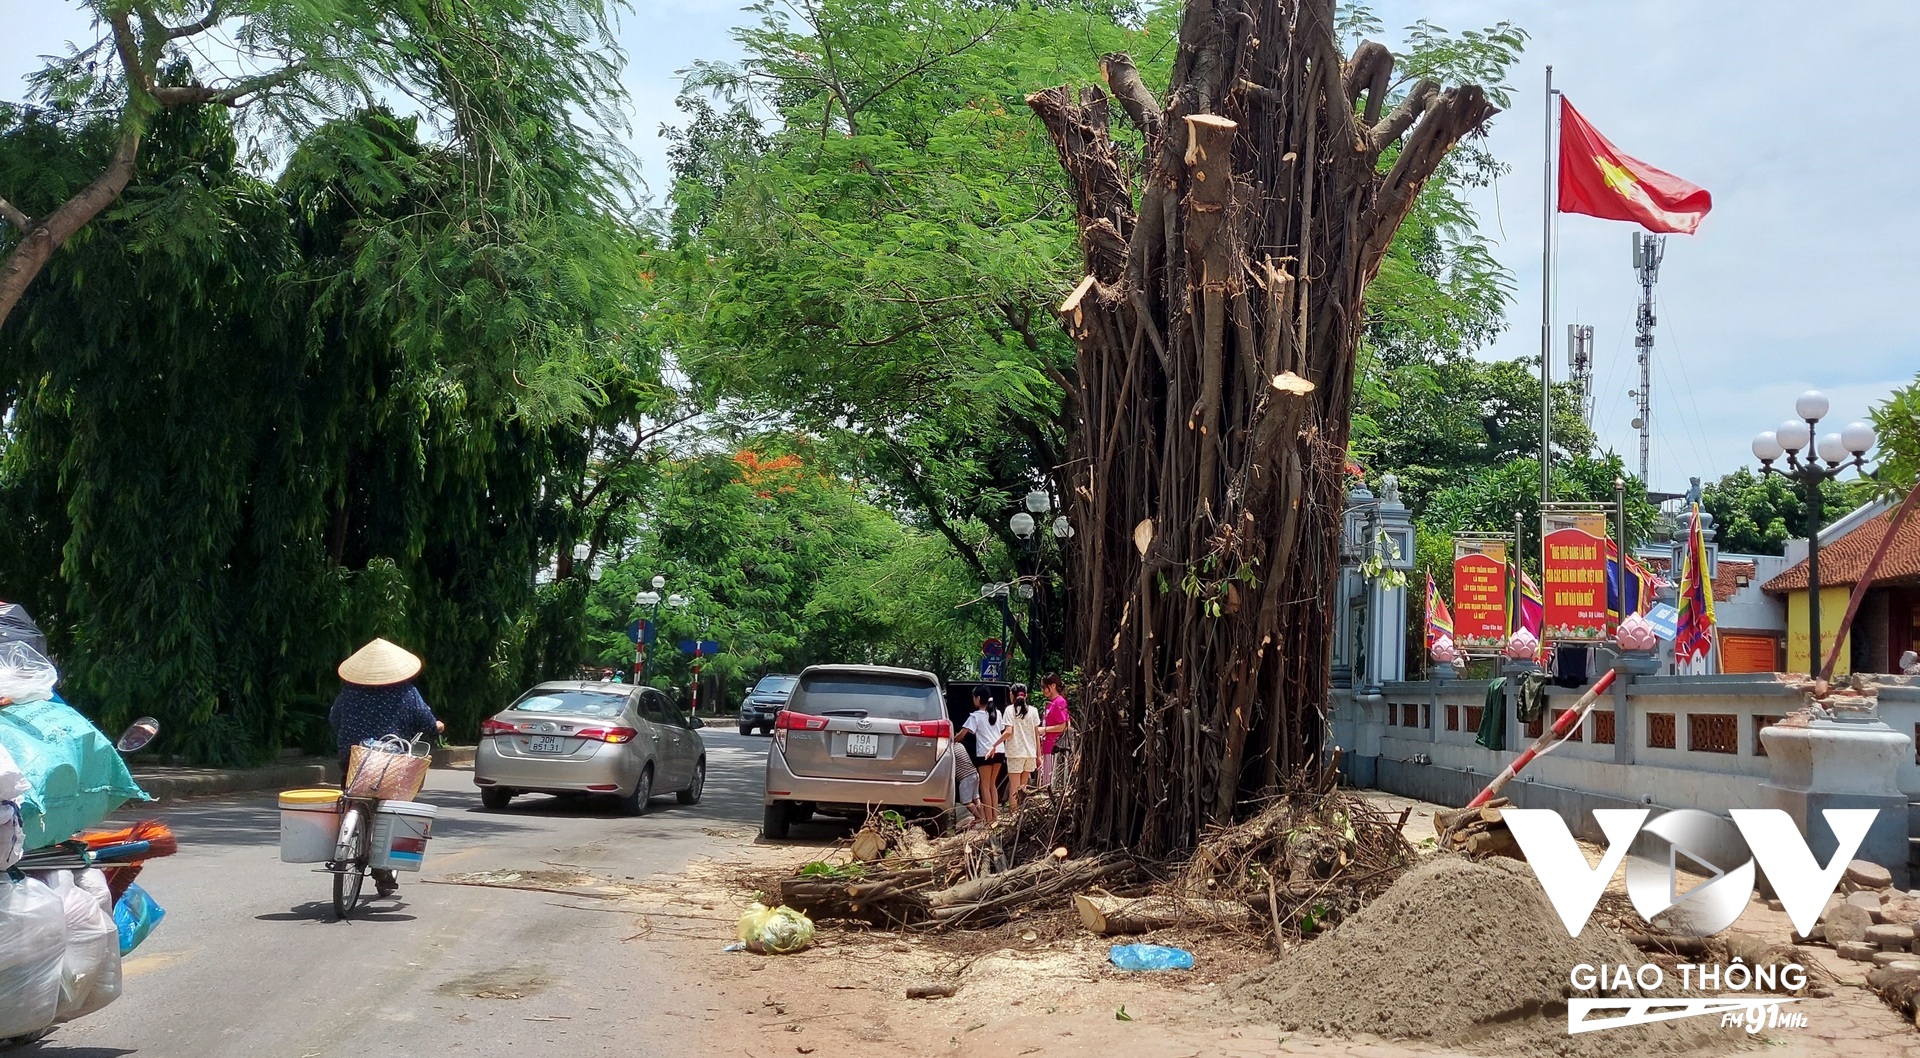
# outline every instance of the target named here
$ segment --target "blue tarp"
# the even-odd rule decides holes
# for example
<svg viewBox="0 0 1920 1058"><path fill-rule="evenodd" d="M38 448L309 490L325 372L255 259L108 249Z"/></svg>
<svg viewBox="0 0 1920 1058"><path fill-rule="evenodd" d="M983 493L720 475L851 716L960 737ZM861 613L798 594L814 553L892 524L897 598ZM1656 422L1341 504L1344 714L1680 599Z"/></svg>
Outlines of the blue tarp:
<svg viewBox="0 0 1920 1058"><path fill-rule="evenodd" d="M26 779L29 789L19 800L26 848L30 850L66 840L78 831L97 825L126 801L149 799L135 782L111 740L85 718L57 697L50 700L0 707L0 747L4 747Z"/></svg>

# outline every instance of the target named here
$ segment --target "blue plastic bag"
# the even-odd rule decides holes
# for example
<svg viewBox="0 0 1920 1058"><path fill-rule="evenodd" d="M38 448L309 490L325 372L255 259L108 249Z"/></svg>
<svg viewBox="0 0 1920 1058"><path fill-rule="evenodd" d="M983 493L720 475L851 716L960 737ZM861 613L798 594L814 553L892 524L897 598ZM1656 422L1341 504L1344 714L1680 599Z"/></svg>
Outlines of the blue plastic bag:
<svg viewBox="0 0 1920 1058"><path fill-rule="evenodd" d="M1110 962L1121 970L1132 971L1182 970L1192 969L1195 963L1193 955L1182 949L1150 944L1113 945L1109 954Z"/></svg>
<svg viewBox="0 0 1920 1058"><path fill-rule="evenodd" d="M114 919L118 929L120 952L123 957L132 952L164 918L166 913L139 884L130 884L114 907Z"/></svg>

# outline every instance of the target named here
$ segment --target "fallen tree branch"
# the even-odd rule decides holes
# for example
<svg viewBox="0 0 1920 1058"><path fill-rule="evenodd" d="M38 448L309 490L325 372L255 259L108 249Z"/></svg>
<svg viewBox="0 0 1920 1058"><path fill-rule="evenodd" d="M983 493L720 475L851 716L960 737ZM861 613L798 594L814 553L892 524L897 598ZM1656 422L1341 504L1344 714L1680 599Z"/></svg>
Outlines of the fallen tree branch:
<svg viewBox="0 0 1920 1058"><path fill-rule="evenodd" d="M1164 928L1189 927L1237 927L1245 925L1250 915L1248 904L1232 901L1203 899L1187 900L1166 896L1126 898L1107 895L1077 894L1072 900L1084 926L1095 934L1136 934Z"/></svg>

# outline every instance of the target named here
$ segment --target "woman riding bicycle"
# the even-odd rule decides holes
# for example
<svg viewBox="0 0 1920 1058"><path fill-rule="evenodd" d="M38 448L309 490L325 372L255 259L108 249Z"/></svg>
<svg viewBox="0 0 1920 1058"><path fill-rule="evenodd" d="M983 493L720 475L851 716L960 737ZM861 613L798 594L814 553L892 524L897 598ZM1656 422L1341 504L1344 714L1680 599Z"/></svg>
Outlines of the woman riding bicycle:
<svg viewBox="0 0 1920 1058"><path fill-rule="evenodd" d="M421 658L382 638L375 638L339 665L337 672L344 683L328 715L339 753L343 790L353 745L391 735L411 739L429 732L440 733L445 727L434 715L412 681L422 668ZM398 891L394 871L378 869L373 872L378 896L387 897Z"/></svg>

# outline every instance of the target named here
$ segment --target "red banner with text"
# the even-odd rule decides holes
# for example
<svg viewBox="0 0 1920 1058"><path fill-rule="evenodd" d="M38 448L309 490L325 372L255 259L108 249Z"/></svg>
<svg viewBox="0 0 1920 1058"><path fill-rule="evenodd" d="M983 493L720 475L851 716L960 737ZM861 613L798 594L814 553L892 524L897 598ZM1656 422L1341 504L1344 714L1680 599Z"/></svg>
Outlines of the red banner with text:
<svg viewBox="0 0 1920 1058"><path fill-rule="evenodd" d="M1607 627L1607 564L1604 538L1581 528L1561 528L1545 534L1543 564L1544 640L1549 641L1596 641L1604 639Z"/></svg>
<svg viewBox="0 0 1920 1058"><path fill-rule="evenodd" d="M1455 643L1461 651L1472 654L1497 654L1501 649L1506 639L1506 580L1505 563L1483 553L1472 553L1455 558L1453 575L1454 597Z"/></svg>

